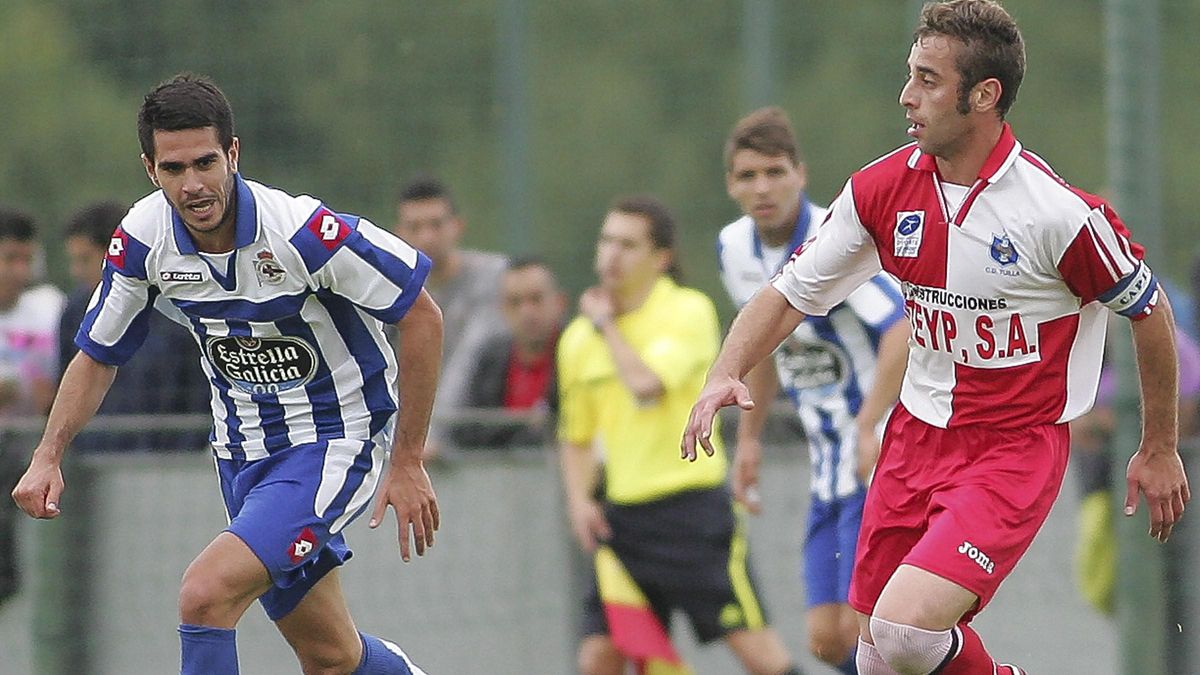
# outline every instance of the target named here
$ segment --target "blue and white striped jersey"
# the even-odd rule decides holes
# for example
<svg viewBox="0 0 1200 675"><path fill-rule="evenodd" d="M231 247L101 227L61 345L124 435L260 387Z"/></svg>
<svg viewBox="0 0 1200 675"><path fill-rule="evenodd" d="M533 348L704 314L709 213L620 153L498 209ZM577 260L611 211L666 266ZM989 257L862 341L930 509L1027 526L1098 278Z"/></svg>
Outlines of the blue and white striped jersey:
<svg viewBox="0 0 1200 675"><path fill-rule="evenodd" d="M862 486L856 475L856 428L854 420L875 377L876 355L882 333L904 317L904 305L898 283L884 272L869 280L826 316L808 316L774 353L780 385L792 401L806 433L811 463L811 490L814 497L825 502L856 493ZM802 198L801 210L791 242L786 247L765 248L749 215L724 226L718 237L718 256L722 280L731 298L740 309L776 273L825 217L825 210Z"/></svg>
<svg viewBox="0 0 1200 675"><path fill-rule="evenodd" d="M406 243L358 216L334 213L314 197L292 195L236 176L236 230L234 251L224 255L199 254L188 231L160 190L136 202L113 235L103 275L75 340L79 348L94 359L112 365L123 364L144 341L151 305L190 329L201 351L200 361L210 381L214 425L211 438L217 457L254 460L293 445L337 438L369 440L382 433L389 437L398 405L396 392L397 364L393 350L383 333L383 323L397 323L417 298L431 265L429 259Z"/></svg>

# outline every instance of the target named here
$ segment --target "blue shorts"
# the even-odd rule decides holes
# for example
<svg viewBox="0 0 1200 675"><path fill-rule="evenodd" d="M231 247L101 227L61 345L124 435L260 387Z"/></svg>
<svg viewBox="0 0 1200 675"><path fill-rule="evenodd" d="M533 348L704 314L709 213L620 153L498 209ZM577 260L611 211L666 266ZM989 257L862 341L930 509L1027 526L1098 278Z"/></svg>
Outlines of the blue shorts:
<svg viewBox="0 0 1200 675"><path fill-rule="evenodd" d="M861 489L850 495L827 502L812 498L810 505L803 555L803 571L807 606L812 607L823 604L847 602L866 490Z"/></svg>
<svg viewBox="0 0 1200 675"><path fill-rule="evenodd" d="M352 554L340 531L366 509L374 493L384 462L384 448L372 441L335 439L292 447L254 461L217 458L217 470L230 523L226 530L243 540L267 568L274 586L258 599L273 622L287 615L324 575L350 558Z"/></svg>

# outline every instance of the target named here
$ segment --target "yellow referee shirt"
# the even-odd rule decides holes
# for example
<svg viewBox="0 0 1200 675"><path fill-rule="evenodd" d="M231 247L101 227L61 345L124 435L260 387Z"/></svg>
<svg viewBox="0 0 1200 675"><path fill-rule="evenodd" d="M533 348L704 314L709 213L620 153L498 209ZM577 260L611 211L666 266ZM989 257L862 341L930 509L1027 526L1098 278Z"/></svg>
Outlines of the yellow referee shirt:
<svg viewBox="0 0 1200 675"><path fill-rule="evenodd" d="M679 286L667 277L660 277L642 307L617 317L616 328L644 362L662 381L665 393L654 403L641 405L620 379L606 342L585 316L578 316L565 328L556 350L560 395L559 437L566 442L587 447L597 440L604 454L607 496L612 503L633 504L656 500L685 490L715 487L725 482L727 462L718 434L714 433L715 456L690 462L681 459L679 449L683 429L719 347L718 319L712 300L698 290Z"/></svg>

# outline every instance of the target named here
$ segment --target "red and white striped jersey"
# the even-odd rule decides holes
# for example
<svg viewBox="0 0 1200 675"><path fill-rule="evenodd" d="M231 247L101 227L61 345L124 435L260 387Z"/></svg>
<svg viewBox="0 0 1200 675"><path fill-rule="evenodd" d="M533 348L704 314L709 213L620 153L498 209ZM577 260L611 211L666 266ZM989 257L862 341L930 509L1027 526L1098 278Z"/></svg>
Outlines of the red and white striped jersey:
<svg viewBox="0 0 1200 675"><path fill-rule="evenodd" d="M882 268L900 279L911 326L910 354L900 400L915 417L938 427L984 424L1000 428L1066 422L1086 412L1094 402L1105 336L1105 306L1135 320L1149 314L1156 304L1158 284L1122 221L1103 199L1069 186L1040 158L1022 147L1006 123L1001 137L972 187L943 185L933 159L911 143L879 159L852 175L814 237L800 247L773 282L795 308L807 314L822 315Z"/></svg>

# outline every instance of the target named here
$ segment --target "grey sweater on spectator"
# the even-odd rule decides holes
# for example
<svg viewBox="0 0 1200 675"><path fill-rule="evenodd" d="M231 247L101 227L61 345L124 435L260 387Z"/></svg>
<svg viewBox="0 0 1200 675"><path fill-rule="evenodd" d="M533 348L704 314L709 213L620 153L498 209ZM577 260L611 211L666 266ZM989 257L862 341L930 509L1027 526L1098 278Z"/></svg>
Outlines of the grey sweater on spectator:
<svg viewBox="0 0 1200 675"><path fill-rule="evenodd" d="M444 440L444 426L436 421L439 415L445 415L466 405L470 376L483 346L495 336L505 332L499 306L499 288L502 275L507 265L507 258L500 254L471 250L460 250L461 266L458 275L445 283L436 285L427 282L426 289L441 308L443 315L443 363L434 406L435 423L431 426L430 439L437 442Z"/></svg>

